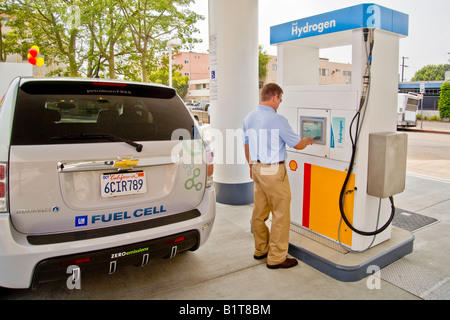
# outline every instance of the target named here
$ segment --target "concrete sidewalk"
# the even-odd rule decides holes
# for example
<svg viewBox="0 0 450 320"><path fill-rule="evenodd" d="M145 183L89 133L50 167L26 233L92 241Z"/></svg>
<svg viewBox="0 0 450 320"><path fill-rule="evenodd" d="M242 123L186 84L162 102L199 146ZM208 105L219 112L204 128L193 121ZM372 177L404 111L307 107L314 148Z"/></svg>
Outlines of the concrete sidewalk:
<svg viewBox="0 0 450 320"><path fill-rule="evenodd" d="M268 270L264 261L257 261L252 258L253 242L249 222L253 206L230 206L218 204L217 222L209 242L195 254L195 260L200 264L192 266L200 273L211 272L214 267L215 276L203 281L171 289L165 292L156 293L142 298L157 299L219 299L231 300L235 299L254 300L279 299L284 300L295 299L450 299L450 257L447 253L450 243L448 208L450 204L450 182L432 180L408 174L406 191L395 198L396 207L439 219L439 222L414 233L414 251L380 271L381 280L379 289L373 288L373 279L368 278L353 282L340 282L301 262L295 268L284 270ZM184 257L187 267L192 262L190 253Z"/></svg>
<svg viewBox="0 0 450 320"><path fill-rule="evenodd" d="M253 242L249 224L253 206L230 206L218 204L217 222L209 243L196 254L198 260L211 261L204 265L199 265L199 272L213 267L209 263L215 264L217 272L216 277L200 282L146 297L152 299L247 299L252 300L269 299L390 299L450 299L450 257L447 253L450 243L450 235L449 231L450 217L448 210L450 203L450 182L432 180L412 175L407 175L407 187L404 193L395 197L396 207L436 218L439 222L414 233L414 251L380 271L381 281L379 289L373 289L373 279L368 278L354 282L343 282L336 280L301 262L298 267L285 270L269 270L263 261L252 260Z"/></svg>
<svg viewBox="0 0 450 320"><path fill-rule="evenodd" d="M450 134L450 122L436 121L429 121L423 120L425 121L418 120L417 122L417 126L415 127L410 127L406 129L409 131L419 131L431 133L439 133Z"/></svg>
<svg viewBox="0 0 450 320"><path fill-rule="evenodd" d="M442 122L429 121L424 123L424 126L427 130L412 129L407 131L408 137L408 151L407 172L443 180L450 181L450 123Z"/></svg>

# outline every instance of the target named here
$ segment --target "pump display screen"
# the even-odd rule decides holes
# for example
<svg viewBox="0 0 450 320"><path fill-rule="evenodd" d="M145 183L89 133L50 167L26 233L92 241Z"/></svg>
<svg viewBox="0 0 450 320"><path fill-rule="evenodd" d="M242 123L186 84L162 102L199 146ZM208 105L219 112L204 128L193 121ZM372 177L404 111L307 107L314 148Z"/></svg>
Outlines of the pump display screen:
<svg viewBox="0 0 450 320"><path fill-rule="evenodd" d="M322 117L309 117L301 116L300 119L300 128L301 132L300 133L302 138L309 137L314 139L314 144L319 144L326 145L326 118Z"/></svg>

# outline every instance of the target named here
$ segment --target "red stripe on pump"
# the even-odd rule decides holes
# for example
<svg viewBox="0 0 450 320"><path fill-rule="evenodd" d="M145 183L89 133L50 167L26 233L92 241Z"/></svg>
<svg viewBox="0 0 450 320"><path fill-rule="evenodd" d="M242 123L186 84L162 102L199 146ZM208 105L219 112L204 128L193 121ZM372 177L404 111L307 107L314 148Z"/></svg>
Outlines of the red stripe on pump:
<svg viewBox="0 0 450 320"><path fill-rule="evenodd" d="M303 191L303 214L302 225L307 228L309 228L310 216L310 206L311 184L311 164L306 164L305 162L304 167L304 182Z"/></svg>

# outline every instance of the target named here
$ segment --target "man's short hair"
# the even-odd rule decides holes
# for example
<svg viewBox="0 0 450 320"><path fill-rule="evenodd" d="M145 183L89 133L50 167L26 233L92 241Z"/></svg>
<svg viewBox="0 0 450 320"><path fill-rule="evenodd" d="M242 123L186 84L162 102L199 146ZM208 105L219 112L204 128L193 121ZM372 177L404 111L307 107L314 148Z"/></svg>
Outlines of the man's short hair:
<svg viewBox="0 0 450 320"><path fill-rule="evenodd" d="M274 95L282 96L283 92L282 88L278 85L274 83L267 83L263 88L261 94L261 101L266 101L270 100Z"/></svg>

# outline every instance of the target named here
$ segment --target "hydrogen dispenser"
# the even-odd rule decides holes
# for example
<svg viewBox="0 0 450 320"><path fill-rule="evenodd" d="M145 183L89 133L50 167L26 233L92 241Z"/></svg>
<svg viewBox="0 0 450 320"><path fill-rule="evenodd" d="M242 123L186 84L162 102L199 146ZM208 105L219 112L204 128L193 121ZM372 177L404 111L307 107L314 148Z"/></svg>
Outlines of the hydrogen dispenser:
<svg viewBox="0 0 450 320"><path fill-rule="evenodd" d="M291 207L291 241L290 254L342 281L353 281L367 276L367 266L376 265L381 268L412 251L412 234L404 234L402 230L393 230L391 223L395 213L394 195L402 192L405 187L407 143L407 134L396 133L399 56L399 39L408 35L408 15L374 4L362 4L351 7L271 27L271 44L277 46L278 56L278 84L284 89L283 102L278 112L286 117L301 137L312 137L316 143L301 151L289 149L287 163L292 196ZM352 52L352 72L345 83L336 85L319 85L319 61L321 49L345 47ZM311 238L316 243L307 248ZM316 249L318 244L326 249ZM341 70L329 70L335 74ZM295 243L298 234L302 238ZM367 252L360 256L355 252Z"/></svg>

